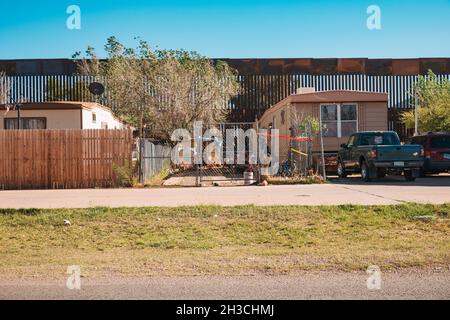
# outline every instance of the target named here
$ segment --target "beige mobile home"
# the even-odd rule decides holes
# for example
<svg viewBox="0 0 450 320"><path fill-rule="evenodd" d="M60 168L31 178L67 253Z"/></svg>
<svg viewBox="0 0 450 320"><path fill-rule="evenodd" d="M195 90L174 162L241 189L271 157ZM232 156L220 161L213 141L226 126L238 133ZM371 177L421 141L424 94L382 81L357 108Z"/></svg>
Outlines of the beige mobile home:
<svg viewBox="0 0 450 320"><path fill-rule="evenodd" d="M341 143L346 142L351 134L358 131L379 130L388 130L387 110L388 94L358 91L331 91L315 92L313 88L300 88L297 93L289 96L267 110L259 120L259 128L270 129L279 129L279 136L289 136L293 134L291 129L294 124L294 118L308 115L320 120L323 130L324 151L328 153L334 153L338 151ZM291 139L280 139L280 162L287 158ZM320 152L320 141L318 137L313 137L313 153Z"/></svg>
<svg viewBox="0 0 450 320"><path fill-rule="evenodd" d="M22 103L20 109L20 128L23 129L122 129L127 126L114 116L110 109L98 103L82 102L46 102L44 103ZM5 129L18 129L18 111L14 109L7 110L5 106L0 106L0 130Z"/></svg>

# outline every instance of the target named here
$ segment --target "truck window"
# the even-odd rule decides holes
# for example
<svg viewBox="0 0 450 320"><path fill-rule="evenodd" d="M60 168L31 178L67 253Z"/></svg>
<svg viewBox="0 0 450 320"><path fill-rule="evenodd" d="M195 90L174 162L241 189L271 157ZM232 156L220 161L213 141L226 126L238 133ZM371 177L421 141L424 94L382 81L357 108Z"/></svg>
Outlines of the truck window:
<svg viewBox="0 0 450 320"><path fill-rule="evenodd" d="M349 139L347 145L349 146L353 146L355 143L355 135L352 135Z"/></svg>
<svg viewBox="0 0 450 320"><path fill-rule="evenodd" d="M362 134L360 138L360 145L400 145L400 141L398 137L395 133L389 132L385 132L381 133L372 133Z"/></svg>

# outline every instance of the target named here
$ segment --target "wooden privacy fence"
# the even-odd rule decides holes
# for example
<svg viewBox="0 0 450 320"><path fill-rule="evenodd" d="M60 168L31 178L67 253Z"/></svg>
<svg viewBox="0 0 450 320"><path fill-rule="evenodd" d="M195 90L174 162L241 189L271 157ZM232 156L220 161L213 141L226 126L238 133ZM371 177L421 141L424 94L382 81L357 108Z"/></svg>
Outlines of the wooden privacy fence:
<svg viewBox="0 0 450 320"><path fill-rule="evenodd" d="M7 189L38 188L82 188L115 186L118 182L117 168L131 165L131 159L133 143L132 130L93 130L63 129L61 130L0 130L0 188Z"/></svg>

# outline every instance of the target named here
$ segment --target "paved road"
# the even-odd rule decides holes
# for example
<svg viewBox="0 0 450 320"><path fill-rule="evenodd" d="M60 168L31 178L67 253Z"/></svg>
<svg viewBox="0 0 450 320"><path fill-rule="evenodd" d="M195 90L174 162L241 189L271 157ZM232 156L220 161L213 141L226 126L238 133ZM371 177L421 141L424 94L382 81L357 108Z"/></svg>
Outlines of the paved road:
<svg viewBox="0 0 450 320"><path fill-rule="evenodd" d="M205 204L226 205L243 205L247 204L266 205L326 205L349 204L379 205L398 204L403 202L438 203L450 202L450 175L418 179L414 182L407 182L399 178L388 178L370 183L362 183L359 178L354 177L322 185L290 185L261 187L257 186L225 187L129 189L95 189L73 190L35 190L13 191L0 191L0 208L79 208L101 206L119 207L142 206L172 206Z"/></svg>
<svg viewBox="0 0 450 320"><path fill-rule="evenodd" d="M415 271L404 271L393 273L381 273L381 290L369 290L366 283L368 276L365 272L351 273L332 273L328 272L308 273L296 276L263 276L241 277L184 277L133 279L81 280L81 290L68 290L65 285L65 280L32 282L28 281L0 281L0 299L152 299L186 299L190 300L207 299L357 299L450 299L450 271L433 272Z"/></svg>

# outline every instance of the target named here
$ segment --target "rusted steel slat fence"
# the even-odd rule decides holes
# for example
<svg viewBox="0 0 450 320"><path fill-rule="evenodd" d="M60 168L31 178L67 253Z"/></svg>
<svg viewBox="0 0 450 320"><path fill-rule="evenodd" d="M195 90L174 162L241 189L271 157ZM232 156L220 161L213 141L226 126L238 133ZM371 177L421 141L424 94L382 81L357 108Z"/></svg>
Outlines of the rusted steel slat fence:
<svg viewBox="0 0 450 320"><path fill-rule="evenodd" d="M295 93L298 87L313 87L318 91L341 90L357 90L373 92L384 92L389 94L388 108L400 109L413 107L414 103L411 99L410 94L412 88L418 77L413 75L397 76L379 76L360 74L313 75L309 74L286 74L282 75L238 75L236 79L242 88L239 95L225 104L231 111L231 121L254 121L256 116L260 116L267 108L289 95ZM72 75L74 76L59 75L61 76L8 76L2 77L2 83L8 91L8 95L2 99L7 103L24 102L69 101L99 102L114 108L114 100L110 92L107 79L100 77ZM105 93L100 97L96 97L89 92L88 85L95 81L105 84ZM450 79L450 74L438 74L437 80Z"/></svg>
<svg viewBox="0 0 450 320"><path fill-rule="evenodd" d="M55 188L78 188L109 187L117 185L117 168L131 165L131 160L133 141L132 130L94 130L62 129L60 130L0 130L0 189Z"/></svg>
<svg viewBox="0 0 450 320"><path fill-rule="evenodd" d="M410 94L418 78L414 75L394 76L382 76L359 74L336 74L332 75L308 74L256 75L238 75L236 79L240 85L240 93L229 101L223 106L229 109L229 117L227 121L234 122L252 122L259 117L270 107L289 95L295 93L299 87L314 87L316 91L345 90L354 90L374 92L384 92L389 94L388 108L389 116L389 129L399 132L403 136L409 136L412 132L405 129L399 118L401 111L415 107ZM107 79L101 77L81 76L8 76L1 79L3 85L8 89L9 95L0 98L0 102L4 100L8 103L25 102L70 101L82 101L86 102L95 101L106 105L114 109L116 104L110 92ZM88 89L89 84L95 81L99 81L105 85L105 93L100 97L93 96ZM438 74L437 80L450 79L450 74Z"/></svg>

